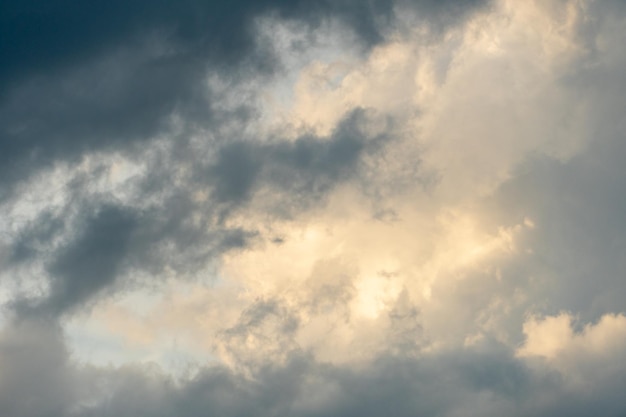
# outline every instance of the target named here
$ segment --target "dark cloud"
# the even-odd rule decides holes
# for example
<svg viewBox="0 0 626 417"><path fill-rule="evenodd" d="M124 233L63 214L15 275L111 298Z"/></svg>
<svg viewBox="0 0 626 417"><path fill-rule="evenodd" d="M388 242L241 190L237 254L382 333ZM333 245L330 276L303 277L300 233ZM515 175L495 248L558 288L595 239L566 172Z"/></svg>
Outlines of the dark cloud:
<svg viewBox="0 0 626 417"><path fill-rule="evenodd" d="M146 46L142 50L138 45L61 75L47 75L29 80L6 96L0 103L0 145L3 150L0 160L5 184L24 179L34 170L48 166L56 160L76 160L87 151L98 150L127 152L133 150L133 143L169 131L168 117L178 112L189 117L197 113L209 118L208 98L196 85L201 83L202 69L191 62L191 58L177 53L166 56L158 56Z"/></svg>
<svg viewBox="0 0 626 417"><path fill-rule="evenodd" d="M211 264L216 256L226 251L245 248L256 235L254 231L221 227L208 219L201 219L199 224L190 223L188 218L198 208L191 205L187 195L179 195L168 200L158 209L142 211L132 207L111 204L95 198L90 203L82 202L78 214L65 220L62 213L51 215L48 211L27 226L26 230L15 239L7 270L35 262L45 261L49 285L48 294L39 298L22 299L12 303L20 312L38 315L59 315L89 306L96 299L136 284L127 274L132 271L151 274L157 279L166 267L185 275ZM54 245L57 240L67 241L59 247Z"/></svg>
<svg viewBox="0 0 626 417"><path fill-rule="evenodd" d="M52 2L11 0L2 3L0 15L0 55L3 59L0 71L0 173L4 190L0 188L0 197L8 195L7 186L56 161L72 159L92 150L127 150L133 143L171 132L170 117L176 115L182 118L187 129L197 123L214 128L224 115L218 117L211 112L212 103L220 99L201 87L208 70L222 72L228 80L244 76L270 74L279 64L272 56L272 51L260 45L254 31L254 19L260 15L273 13L282 18L293 19L313 28L325 19L338 19L354 31L365 44L372 45L384 40L384 29L393 23L394 2L377 0L361 1L285 1L279 0L215 2L188 0L176 3L139 1L132 4L116 1L103 4L81 3L64 0ZM415 1L406 4L428 16L444 11L456 15L458 10L474 10L480 2L447 2Z"/></svg>
<svg viewBox="0 0 626 417"><path fill-rule="evenodd" d="M68 211L54 214L48 211L44 213L27 226L25 231L18 236L13 245L12 266L45 261L49 279L49 287L48 294L39 298L16 300L13 304L17 311L32 316L57 316L66 312L81 308L95 297L115 284L131 256L129 252L131 239L138 224L138 217L130 209L112 205L101 205L94 209L86 205L83 210L87 213L80 213L77 220L69 217ZM56 248L54 241L61 239L66 241Z"/></svg>
<svg viewBox="0 0 626 417"><path fill-rule="evenodd" d="M366 111L357 108L341 121L329 137L302 136L294 141L276 140L263 143L256 141L240 141L228 144L220 149L214 162L205 169L199 168L196 179L202 183L213 185L212 195L215 201L236 206L244 203L252 197L255 192L266 186L278 191L279 199L289 205L305 206L312 201L318 201L336 184L356 177L359 169L359 162L367 155L376 154L391 137L383 135L371 138L362 127L368 116Z"/></svg>
<svg viewBox="0 0 626 417"><path fill-rule="evenodd" d="M95 215L87 220L87 225L81 230L80 235L66 246L60 249L59 254L48 268L52 278L50 294L45 307L54 312L62 312L80 305L88 300L95 294L113 284L118 276L119 270L127 256L128 245L137 223L132 214L118 207L112 206L106 206L100 208Z"/></svg>
<svg viewBox="0 0 626 417"><path fill-rule="evenodd" d="M179 2L175 5L167 2L149 2L141 1L131 4L115 1L104 4L79 3L62 0L54 2L33 1L29 2L9 1L3 3L1 44L0 51L7 59L1 73L3 81L15 82L16 78L57 71L102 56L121 45L161 31L165 32L171 38L192 49L202 57L212 54L216 60L221 61L248 53L252 43L248 29L249 20L258 10L254 3L242 1L228 3L187 1Z"/></svg>
<svg viewBox="0 0 626 417"><path fill-rule="evenodd" d="M22 232L13 241L11 254L9 260L11 264L19 263L31 260L38 255L39 251L48 246L53 238L62 232L65 227L65 222L62 217L50 211L45 211L39 215L37 219L26 226Z"/></svg>
<svg viewBox="0 0 626 417"><path fill-rule="evenodd" d="M228 145L220 150L216 163L208 169L207 176L211 182L215 183L213 195L218 201L225 202L241 203L249 198L262 164L260 155L255 154L255 145L240 142Z"/></svg>
<svg viewBox="0 0 626 417"><path fill-rule="evenodd" d="M386 136L368 137L361 127L368 117L365 111L355 110L327 137L304 136L292 142L278 139L263 143L252 141L233 142L220 147L208 163L202 164L190 157L191 148L156 158L145 175L135 181L140 189L129 203L123 205L110 195L96 191L93 186L109 174L110 169L96 164L92 171L74 176L62 189L68 196L63 209L45 210L18 233L11 242L12 254L9 267L45 260L49 276L50 292L45 300L31 300L40 311L59 314L80 308L102 295L131 283L119 279L132 269L159 277L166 267L185 275L211 264L216 256L230 250L244 249L258 238L258 231L226 226L224 222L237 210L249 209L255 194L270 187L274 202L265 201L270 216L291 216L295 209L301 210L323 201L324 197L335 185L357 177L360 162L364 155L373 155L390 139ZM189 168L189 178L179 183L174 180L180 167ZM159 203L141 209L142 200L156 199ZM206 194L204 200L193 197L198 192ZM58 248L57 241L66 241Z"/></svg>
<svg viewBox="0 0 626 417"><path fill-rule="evenodd" d="M458 351L418 360L413 359L381 357L373 363L358 370L317 363L305 354L292 355L285 365L263 367L253 380L246 379L219 368L208 368L171 395L172 390L163 390L164 383L154 384L151 378L135 379L134 390L141 395L131 400L129 394L121 390L114 392L110 407L97 408L83 414L107 416L126 411L120 404L124 404L139 415L160 415L150 400L158 397L159 410L172 411L178 415L193 417L204 414L208 410L222 416L244 416L253 414L260 416L290 415L312 417L337 416L341 417L391 415L398 416L437 415L494 416L505 414L515 416L557 416L563 413L582 417L594 407L605 409L613 417L625 412L617 394L624 385L609 378L601 382L604 393L591 403L559 388L559 376L548 372L535 372L503 351L494 350L490 352ZM158 386L154 393L146 392L146 387ZM124 379L124 373L115 376ZM537 403L532 399L541 398Z"/></svg>
<svg viewBox="0 0 626 417"><path fill-rule="evenodd" d="M338 17L351 27L367 42L376 43L382 39L379 26L391 17L395 2L380 0L357 1L351 0L330 1L240 0L225 2L205 2L194 0L185 0L174 3L159 1L137 1L130 4L117 0L103 4L81 3L65 0L51 2L10 0L3 2L1 12L0 53L5 59L0 73L1 85L22 78L76 64L105 53L119 45L157 31L164 31L171 38L193 49L197 54L219 62L235 62L254 48L254 41L251 27L252 19L261 13L276 11L282 16L312 22L325 17ZM453 1L412 0L405 3L428 14L445 12L453 14L480 6L481 0Z"/></svg>

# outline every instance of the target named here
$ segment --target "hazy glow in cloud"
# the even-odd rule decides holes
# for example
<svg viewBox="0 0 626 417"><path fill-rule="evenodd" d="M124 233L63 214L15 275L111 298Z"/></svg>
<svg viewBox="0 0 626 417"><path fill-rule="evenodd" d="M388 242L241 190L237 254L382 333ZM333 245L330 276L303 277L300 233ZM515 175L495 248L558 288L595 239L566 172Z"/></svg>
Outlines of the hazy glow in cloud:
<svg viewBox="0 0 626 417"><path fill-rule="evenodd" d="M91 10L23 9L11 4L0 21L17 45L51 52L30 59L0 40L0 51L12 59L0 72L0 147L0 302L0 416L214 415L305 416L392 415L493 416L622 415L626 346L624 184L626 68L626 10L620 2L583 0L517 1L340 1L333 3L265 1L220 7L191 0L165 8L140 1L132 10L113 2L101 18L119 22L120 33L76 23L95 13ZM45 39L33 31L34 13L49 23Z"/></svg>

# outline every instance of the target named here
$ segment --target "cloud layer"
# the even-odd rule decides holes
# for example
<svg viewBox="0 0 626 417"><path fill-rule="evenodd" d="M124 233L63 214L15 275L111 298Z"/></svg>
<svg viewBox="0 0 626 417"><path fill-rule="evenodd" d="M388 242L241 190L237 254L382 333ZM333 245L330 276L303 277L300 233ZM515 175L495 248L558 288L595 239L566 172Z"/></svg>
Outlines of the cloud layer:
<svg viewBox="0 0 626 417"><path fill-rule="evenodd" d="M104 6L58 2L7 2L0 10L0 114L0 414L11 416L364 416L491 416L624 415L626 315L624 196L626 64L626 10L621 2L574 0L529 1L238 1L225 3L186 1L170 4L160 2L108 3Z"/></svg>

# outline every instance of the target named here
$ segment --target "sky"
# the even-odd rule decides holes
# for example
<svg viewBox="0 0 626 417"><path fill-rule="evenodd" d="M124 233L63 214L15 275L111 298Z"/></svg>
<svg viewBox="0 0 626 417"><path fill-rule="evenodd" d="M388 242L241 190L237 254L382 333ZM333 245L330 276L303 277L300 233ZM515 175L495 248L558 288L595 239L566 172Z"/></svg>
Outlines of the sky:
<svg viewBox="0 0 626 417"><path fill-rule="evenodd" d="M0 415L15 417L167 417L230 416L356 417L626 416L626 148L626 3L620 0L324 0L136 1L5 0L0 3Z"/></svg>

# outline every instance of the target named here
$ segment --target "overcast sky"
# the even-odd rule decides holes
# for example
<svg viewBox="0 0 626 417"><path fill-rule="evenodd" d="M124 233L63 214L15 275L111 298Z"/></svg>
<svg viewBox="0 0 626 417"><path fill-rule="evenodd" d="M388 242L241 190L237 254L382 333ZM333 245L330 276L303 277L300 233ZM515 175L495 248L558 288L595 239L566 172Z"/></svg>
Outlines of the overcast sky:
<svg viewBox="0 0 626 417"><path fill-rule="evenodd" d="M626 3L621 0L323 0L136 1L4 0L0 4L0 415L10 417L188 417L211 416L375 417L625 416L626 412L626 58Z"/></svg>

